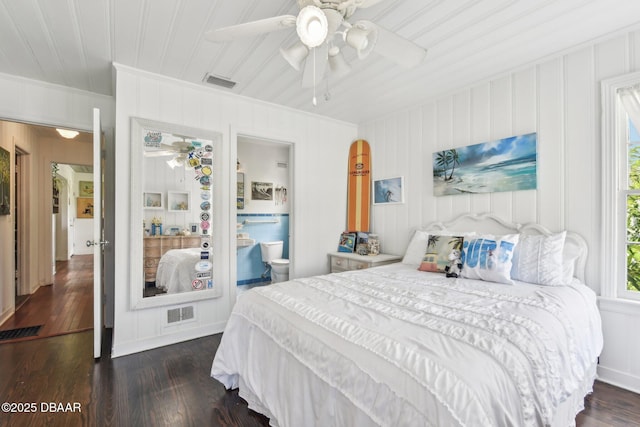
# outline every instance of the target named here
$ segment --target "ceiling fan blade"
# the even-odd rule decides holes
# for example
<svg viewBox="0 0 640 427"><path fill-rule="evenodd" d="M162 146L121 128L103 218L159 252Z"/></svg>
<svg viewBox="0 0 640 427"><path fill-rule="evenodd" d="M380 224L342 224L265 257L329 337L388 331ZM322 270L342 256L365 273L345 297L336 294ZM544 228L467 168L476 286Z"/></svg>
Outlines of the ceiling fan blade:
<svg viewBox="0 0 640 427"><path fill-rule="evenodd" d="M412 68L423 62L427 54L427 50L407 39L381 27L369 21L359 21L354 25L367 29L372 29L377 30L378 34L377 41L373 51L386 58L408 68Z"/></svg>
<svg viewBox="0 0 640 427"><path fill-rule="evenodd" d="M367 8L375 5L385 0L356 0L356 4L358 8Z"/></svg>
<svg viewBox="0 0 640 427"><path fill-rule="evenodd" d="M305 67L303 71L302 84L302 88L311 88L313 87L324 78L328 63L328 47L327 43L323 43L322 45L315 48L310 52L306 59ZM314 64L315 66L315 80L314 77Z"/></svg>
<svg viewBox="0 0 640 427"><path fill-rule="evenodd" d="M144 157L160 157L174 155L178 154L174 151L168 150L157 150L155 151L144 151Z"/></svg>
<svg viewBox="0 0 640 427"><path fill-rule="evenodd" d="M273 17L212 30L205 31L205 38L214 42L220 42L231 41L237 38L248 37L270 32L286 29L296 25L296 16L290 15L283 15L281 16Z"/></svg>

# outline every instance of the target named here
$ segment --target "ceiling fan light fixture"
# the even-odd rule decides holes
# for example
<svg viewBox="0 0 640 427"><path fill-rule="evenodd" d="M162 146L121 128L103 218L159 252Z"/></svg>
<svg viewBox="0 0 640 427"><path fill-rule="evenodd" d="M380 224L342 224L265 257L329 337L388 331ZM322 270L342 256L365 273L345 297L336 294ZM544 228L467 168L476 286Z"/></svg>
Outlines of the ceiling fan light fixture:
<svg viewBox="0 0 640 427"><path fill-rule="evenodd" d="M378 37L378 31L374 28L366 28L356 25L344 32L344 39L345 43L355 49L360 59L364 59L372 52L376 45Z"/></svg>
<svg viewBox="0 0 640 427"><path fill-rule="evenodd" d="M329 50L328 59L329 66L331 73L335 78L339 79L345 76L350 73L351 69L351 65L347 62L338 47L334 46Z"/></svg>
<svg viewBox="0 0 640 427"><path fill-rule="evenodd" d="M303 62L309 53L309 49L300 41L298 41L288 48L286 49L280 48L280 53L284 58L296 71L300 71Z"/></svg>
<svg viewBox="0 0 640 427"><path fill-rule="evenodd" d="M310 5L303 8L298 15L296 22L296 30L299 37L303 44L309 48L313 48L319 46L326 40L328 33L328 21L323 11L320 8Z"/></svg>
<svg viewBox="0 0 640 427"><path fill-rule="evenodd" d="M68 139L72 139L79 135L79 132L77 131L65 129L56 128L56 131L64 138Z"/></svg>

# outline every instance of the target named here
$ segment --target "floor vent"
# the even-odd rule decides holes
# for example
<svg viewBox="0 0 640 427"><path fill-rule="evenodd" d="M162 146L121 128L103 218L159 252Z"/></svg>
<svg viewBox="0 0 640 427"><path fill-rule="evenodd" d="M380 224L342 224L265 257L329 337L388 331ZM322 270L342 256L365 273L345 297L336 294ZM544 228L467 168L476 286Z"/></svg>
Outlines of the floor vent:
<svg viewBox="0 0 640 427"><path fill-rule="evenodd" d="M27 337L36 336L43 325L37 325L39 326L26 327L8 330L0 331L0 340L7 340Z"/></svg>
<svg viewBox="0 0 640 427"><path fill-rule="evenodd" d="M208 74L205 77L204 81L209 84L220 86L225 88L232 89L236 84L236 82L220 77L215 76Z"/></svg>
<svg viewBox="0 0 640 427"><path fill-rule="evenodd" d="M167 310L167 324L173 324L190 320L194 319L195 315L193 306L185 306L187 307L176 308Z"/></svg>

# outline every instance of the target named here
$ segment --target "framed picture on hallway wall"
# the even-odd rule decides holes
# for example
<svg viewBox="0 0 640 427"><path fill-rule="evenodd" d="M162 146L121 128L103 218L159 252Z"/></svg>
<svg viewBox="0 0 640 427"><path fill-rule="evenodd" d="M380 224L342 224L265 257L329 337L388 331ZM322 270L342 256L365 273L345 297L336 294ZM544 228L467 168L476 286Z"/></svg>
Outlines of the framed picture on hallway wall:
<svg viewBox="0 0 640 427"><path fill-rule="evenodd" d="M10 168L11 164L10 159L10 153L6 150L0 147L0 215L10 215Z"/></svg>
<svg viewBox="0 0 640 427"><path fill-rule="evenodd" d="M93 218L93 212L94 208L93 203L93 198L77 197L77 218Z"/></svg>
<svg viewBox="0 0 640 427"><path fill-rule="evenodd" d="M82 197L93 197L93 181L79 181L79 196Z"/></svg>

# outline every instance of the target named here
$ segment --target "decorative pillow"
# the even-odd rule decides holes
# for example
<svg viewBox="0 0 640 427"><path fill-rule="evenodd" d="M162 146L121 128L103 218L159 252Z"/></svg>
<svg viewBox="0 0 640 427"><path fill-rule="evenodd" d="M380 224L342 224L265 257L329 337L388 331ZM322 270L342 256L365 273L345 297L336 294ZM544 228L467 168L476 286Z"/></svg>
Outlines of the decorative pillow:
<svg viewBox="0 0 640 427"><path fill-rule="evenodd" d="M563 283L568 284L573 281L573 280L577 266L577 262L581 252L581 248L577 245L565 239L565 243L563 251L563 258L562 262L563 266Z"/></svg>
<svg viewBox="0 0 640 427"><path fill-rule="evenodd" d="M429 234L427 245L420 265L418 269L421 271L436 272L445 272L445 268L449 265L449 260L448 258L453 249L457 249L462 252L464 236L443 235Z"/></svg>
<svg viewBox="0 0 640 427"><path fill-rule="evenodd" d="M566 231L548 236L542 235L522 235L513 256L513 264L511 273L511 277L516 280L542 285L557 286L563 285L567 282L564 277L563 258L563 251L566 234ZM572 275L572 271L567 273Z"/></svg>
<svg viewBox="0 0 640 427"><path fill-rule="evenodd" d="M401 262L405 264L416 265L420 264L426 248L429 234L428 232L420 230L416 230L413 235L406 250L405 254Z"/></svg>
<svg viewBox="0 0 640 427"><path fill-rule="evenodd" d="M462 271L462 276L468 278L508 284L513 284L511 274L513 253L519 239L519 234L498 236L490 235L478 235L469 239L464 241L464 263Z"/></svg>

